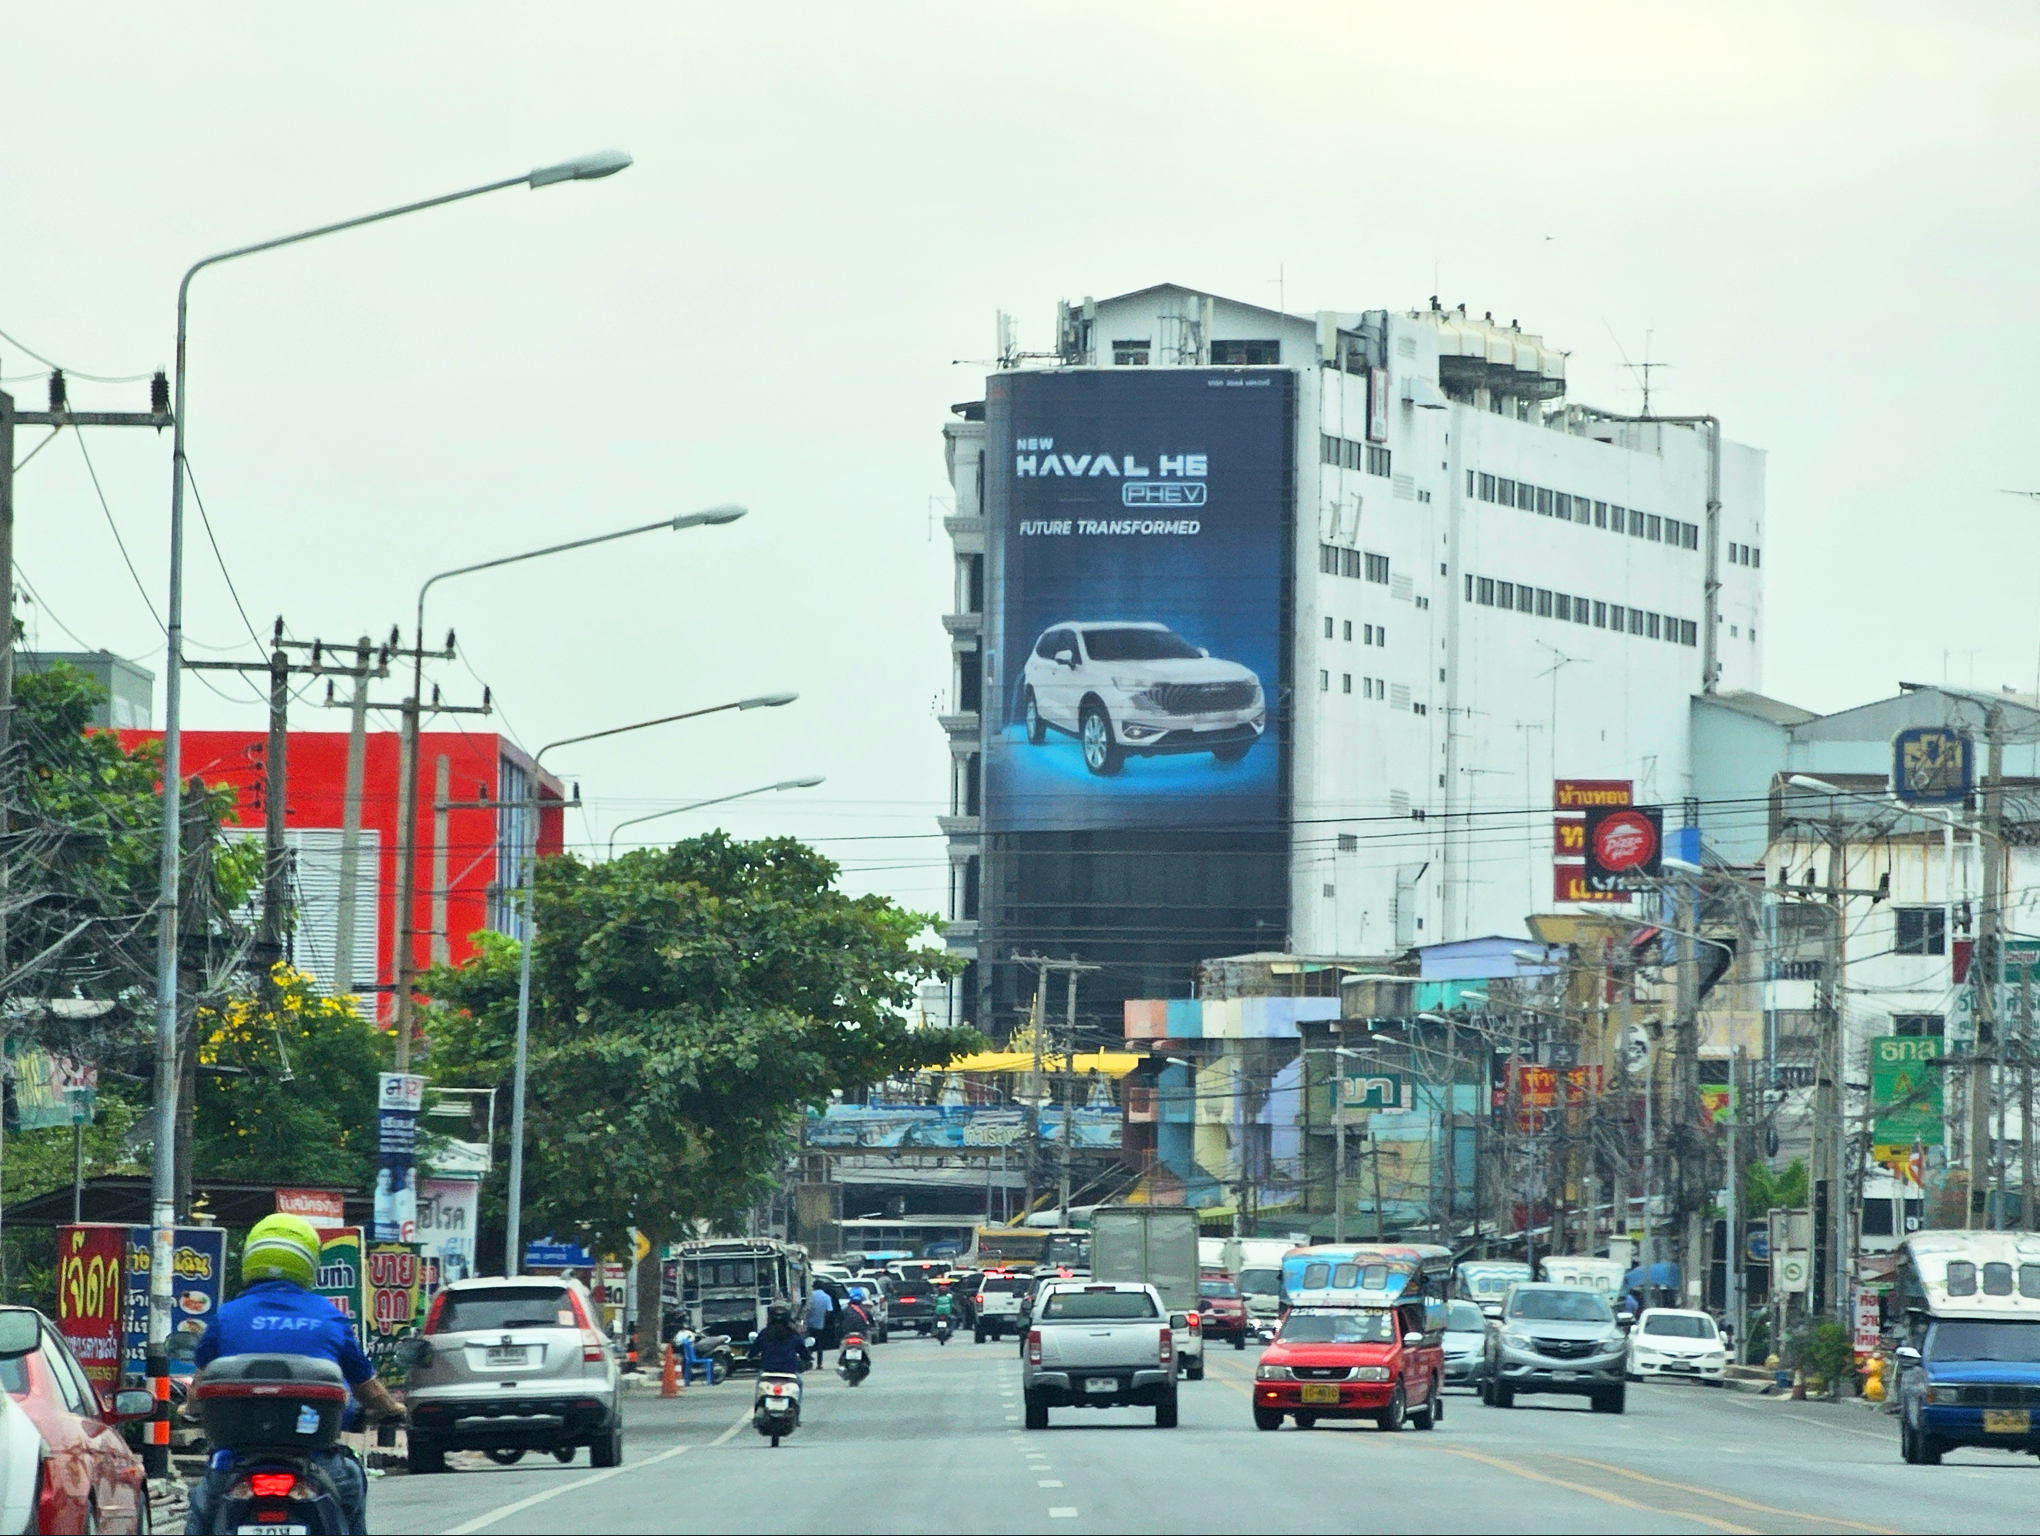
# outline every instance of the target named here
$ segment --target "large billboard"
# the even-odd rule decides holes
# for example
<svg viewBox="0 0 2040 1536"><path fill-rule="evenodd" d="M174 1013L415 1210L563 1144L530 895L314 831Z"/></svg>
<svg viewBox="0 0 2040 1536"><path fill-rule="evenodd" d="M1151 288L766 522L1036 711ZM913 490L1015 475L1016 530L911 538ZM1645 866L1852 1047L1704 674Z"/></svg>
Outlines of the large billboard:
<svg viewBox="0 0 2040 1536"><path fill-rule="evenodd" d="M992 648L985 661L985 824L993 832L1071 830L1134 826L1274 825L1280 814L1288 702L1283 690L1285 551L1291 493L1292 379L1282 370L1132 370L1003 374L987 382L988 488L995 553Z"/></svg>

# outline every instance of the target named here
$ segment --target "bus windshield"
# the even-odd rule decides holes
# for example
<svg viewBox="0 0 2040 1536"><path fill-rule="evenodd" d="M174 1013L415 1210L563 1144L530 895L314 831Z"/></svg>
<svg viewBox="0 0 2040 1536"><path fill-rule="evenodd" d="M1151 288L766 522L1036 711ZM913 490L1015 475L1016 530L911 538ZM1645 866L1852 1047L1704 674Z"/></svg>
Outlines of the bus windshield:
<svg viewBox="0 0 2040 1536"><path fill-rule="evenodd" d="M977 1234L976 1258L982 1267L996 1267L1013 1263L1038 1263L1042 1258L1050 1234L1040 1230L980 1228Z"/></svg>

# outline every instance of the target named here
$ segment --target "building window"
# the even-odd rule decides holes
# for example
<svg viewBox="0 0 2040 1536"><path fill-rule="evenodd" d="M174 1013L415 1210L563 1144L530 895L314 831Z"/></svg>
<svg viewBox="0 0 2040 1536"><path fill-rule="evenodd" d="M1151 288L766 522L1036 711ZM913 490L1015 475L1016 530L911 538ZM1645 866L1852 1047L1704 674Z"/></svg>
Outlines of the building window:
<svg viewBox="0 0 2040 1536"><path fill-rule="evenodd" d="M1150 361L1150 341L1144 338L1135 340L1116 340L1112 343L1114 366L1147 366Z"/></svg>
<svg viewBox="0 0 2040 1536"><path fill-rule="evenodd" d="M1761 567L1761 549L1752 547L1750 551L1751 558L1750 563L1753 567Z"/></svg>
<svg viewBox="0 0 2040 1536"><path fill-rule="evenodd" d="M1608 504L1598 500L1593 503L1593 525L1598 528L1605 528L1608 523Z"/></svg>
<svg viewBox="0 0 2040 1536"><path fill-rule="evenodd" d="M1628 514L1628 534L1633 537L1643 537L1645 526L1645 514L1632 508Z"/></svg>
<svg viewBox="0 0 2040 1536"><path fill-rule="evenodd" d="M1496 477L1487 473L1480 473L1479 478L1479 500L1493 503L1496 499Z"/></svg>
<svg viewBox="0 0 2040 1536"><path fill-rule="evenodd" d="M1492 606L1497 602L1495 581L1488 578L1478 578L1478 594L1477 601L1482 605Z"/></svg>
<svg viewBox="0 0 2040 1536"><path fill-rule="evenodd" d="M1506 609L1513 609L1515 605L1515 588L1512 583L1505 581L1497 581L1496 586L1496 605Z"/></svg>
<svg viewBox="0 0 2040 1536"><path fill-rule="evenodd" d="M1941 1038L1944 1034L1945 1024L1944 1016L1940 1014L1893 1014L1893 1032L1900 1036Z"/></svg>
<svg viewBox="0 0 2040 1536"><path fill-rule="evenodd" d="M1475 489L1475 471L1468 469L1466 473L1467 487L1466 492L1467 498L1473 498Z"/></svg>
<svg viewBox="0 0 2040 1536"><path fill-rule="evenodd" d="M1607 605L1602 601L1593 601L1592 606L1592 623L1595 628L1607 628Z"/></svg>
<svg viewBox="0 0 2040 1536"><path fill-rule="evenodd" d="M1350 695L1351 692L1352 674L1342 674L1342 692Z"/></svg>
<svg viewBox="0 0 2040 1536"><path fill-rule="evenodd" d="M1389 557L1368 552L1365 556L1365 580L1386 585L1390 580Z"/></svg>
<svg viewBox="0 0 2040 1536"><path fill-rule="evenodd" d="M1329 545L1321 545L1320 564L1321 574L1338 575L1340 571L1340 558L1341 552L1337 547Z"/></svg>
<svg viewBox="0 0 2040 1536"><path fill-rule="evenodd" d="M1324 639L1329 640L1334 639L1334 621L1332 617L1327 616L1324 621Z"/></svg>
<svg viewBox="0 0 2040 1536"><path fill-rule="evenodd" d="M1662 520L1659 515L1647 514L1645 520L1645 537L1649 540L1655 542L1662 542Z"/></svg>
<svg viewBox="0 0 2040 1536"><path fill-rule="evenodd" d="M1660 637L1661 617L1653 611L1644 615L1645 621L1645 632L1648 638L1656 639Z"/></svg>
<svg viewBox="0 0 2040 1536"><path fill-rule="evenodd" d="M1321 692L1329 692L1329 671L1321 669L1319 675Z"/></svg>
<svg viewBox="0 0 2040 1536"><path fill-rule="evenodd" d="M1356 550L1348 549L1342 551L1341 572L1344 576L1356 578L1362 574L1362 553Z"/></svg>
<svg viewBox="0 0 2040 1536"><path fill-rule="evenodd" d="M1567 493L1554 493L1554 515L1560 519L1569 521L1572 517L1572 499Z"/></svg>
<svg viewBox="0 0 2040 1536"><path fill-rule="evenodd" d="M1672 643L1678 643L1680 632L1680 621L1675 617L1667 615L1663 620L1663 638Z"/></svg>
<svg viewBox="0 0 2040 1536"><path fill-rule="evenodd" d="M1357 441L1347 440L1343 442L1343 467L1354 470L1362 468L1362 445Z"/></svg>
<svg viewBox="0 0 2040 1536"><path fill-rule="evenodd" d="M1896 929L1895 953L1904 955L1939 956L1945 953L1946 931L1946 908L1937 906L1929 907L1897 907L1893 909Z"/></svg>
<svg viewBox="0 0 2040 1536"><path fill-rule="evenodd" d="M964 714L978 713L981 706L982 667L980 650L975 648L958 653L957 686L958 712Z"/></svg>
<svg viewBox="0 0 2040 1536"><path fill-rule="evenodd" d="M1499 504L1512 507L1515 503L1515 482L1507 478L1499 478L1497 482L1497 494L1496 498Z"/></svg>
<svg viewBox="0 0 2040 1536"><path fill-rule="evenodd" d="M1535 589L1530 585L1518 583L1516 587L1516 607L1519 612L1527 614L1534 612L1535 596Z"/></svg>
<svg viewBox="0 0 2040 1536"><path fill-rule="evenodd" d="M1536 489L1535 510L1541 515L1554 515L1554 493L1548 488L1540 487Z"/></svg>
<svg viewBox="0 0 2040 1536"><path fill-rule="evenodd" d="M1391 473L1391 454L1388 448L1368 443L1365 447L1367 473L1378 476L1389 477Z"/></svg>
<svg viewBox="0 0 2040 1536"><path fill-rule="evenodd" d="M1538 617L1554 617L1554 610L1553 593L1547 589L1536 589L1535 598L1535 610Z"/></svg>
<svg viewBox="0 0 2040 1536"><path fill-rule="evenodd" d="M1697 645L1697 627L1695 621L1682 621L1680 641L1683 645L1691 647ZM1752 630L1752 640L1756 636Z"/></svg>
<svg viewBox="0 0 2040 1536"><path fill-rule="evenodd" d="M1210 344L1210 363L1214 366L1271 366L1280 364L1280 343L1276 340L1213 340Z"/></svg>
<svg viewBox="0 0 2040 1536"><path fill-rule="evenodd" d="M1340 463L1341 453L1341 440L1329 434L1321 434L1321 464L1336 465Z"/></svg>
<svg viewBox="0 0 2040 1536"><path fill-rule="evenodd" d="M1571 607L1573 602L1569 594L1559 593L1554 595L1553 601L1554 607L1554 616L1562 621L1570 621L1572 616Z"/></svg>
<svg viewBox="0 0 2040 1536"><path fill-rule="evenodd" d="M1644 615L1642 611L1630 607L1627 611L1627 630L1629 634L1639 636L1644 633Z"/></svg>

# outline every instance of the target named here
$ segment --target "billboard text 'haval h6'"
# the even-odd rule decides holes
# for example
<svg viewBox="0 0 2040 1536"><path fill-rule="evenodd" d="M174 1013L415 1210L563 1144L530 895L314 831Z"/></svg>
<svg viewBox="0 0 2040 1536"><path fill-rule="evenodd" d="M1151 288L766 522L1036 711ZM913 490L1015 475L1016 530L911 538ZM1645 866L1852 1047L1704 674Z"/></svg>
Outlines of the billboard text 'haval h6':
<svg viewBox="0 0 2040 1536"><path fill-rule="evenodd" d="M1039 746L1051 728L1076 736L1089 772L1105 777L1118 773L1126 757L1211 752L1218 763L1237 763L1261 737L1267 720L1264 694L1256 673L1238 663L1214 658L1158 622L1069 622L1053 625L1039 636L1024 665L1022 704L1028 741Z"/></svg>

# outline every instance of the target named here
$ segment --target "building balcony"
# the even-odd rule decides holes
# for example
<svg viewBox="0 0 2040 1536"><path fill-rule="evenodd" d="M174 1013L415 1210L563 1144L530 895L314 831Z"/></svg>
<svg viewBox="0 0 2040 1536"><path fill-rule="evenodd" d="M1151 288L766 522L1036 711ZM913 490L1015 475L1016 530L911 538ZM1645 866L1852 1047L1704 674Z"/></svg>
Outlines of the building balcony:
<svg viewBox="0 0 2040 1536"><path fill-rule="evenodd" d="M980 613L954 613L944 614L941 621L946 631L952 635L975 635L982 632L984 615Z"/></svg>
<svg viewBox="0 0 2040 1536"><path fill-rule="evenodd" d="M1124 1089L1127 1121L1133 1124L1152 1124L1158 1120L1157 1093L1152 1087L1129 1086Z"/></svg>
<svg viewBox="0 0 2040 1536"><path fill-rule="evenodd" d="M937 817L938 825L944 834L951 838L978 838L981 830L981 819L974 815L943 815Z"/></svg>
<svg viewBox="0 0 2040 1536"><path fill-rule="evenodd" d="M979 934L979 920L973 918L947 920L942 937L946 949L952 952L960 952L971 958L975 958Z"/></svg>
<svg viewBox="0 0 2040 1536"><path fill-rule="evenodd" d="M953 537L973 533L981 536L984 530L984 518L980 515L951 515L944 517L943 524L946 532Z"/></svg>
<svg viewBox="0 0 2040 1536"><path fill-rule="evenodd" d="M938 724L953 737L964 737L974 740L980 736L980 715L975 711L966 713L942 715L938 717Z"/></svg>

